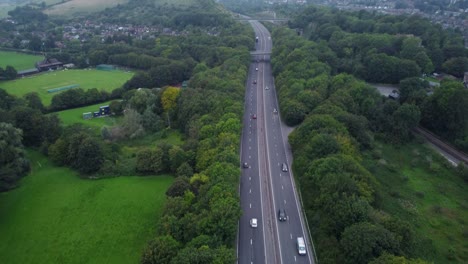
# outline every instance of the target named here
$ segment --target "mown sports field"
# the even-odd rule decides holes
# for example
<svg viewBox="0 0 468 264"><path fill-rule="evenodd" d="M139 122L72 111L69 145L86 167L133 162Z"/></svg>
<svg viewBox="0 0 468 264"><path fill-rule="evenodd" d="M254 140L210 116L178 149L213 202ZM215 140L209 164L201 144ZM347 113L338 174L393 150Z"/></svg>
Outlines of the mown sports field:
<svg viewBox="0 0 468 264"><path fill-rule="evenodd" d="M0 51L0 67L4 68L8 65L12 66L18 71L34 68L35 68L35 63L44 59L44 57L43 56L33 55L23 53Z"/></svg>
<svg viewBox="0 0 468 264"><path fill-rule="evenodd" d="M0 88L2 88L11 94L20 97L31 92L37 92L44 105L49 105L53 96L57 93L48 93L48 90L71 85L78 84L80 88L87 89L96 88L99 90L105 90L110 92L116 88L120 87L133 76L133 73L121 71L103 71L91 69L77 69L75 70L63 70L47 72L10 81L6 81L0 82Z"/></svg>
<svg viewBox="0 0 468 264"><path fill-rule="evenodd" d="M17 189L4 193L0 193L0 249L1 263L15 264L64 263L72 264L77 263L139 263L139 259L147 241L151 239L166 199L165 192L174 179L169 176L123 177L94 180L80 179L76 173L67 168L54 166L47 158L36 152L30 152L29 157L32 163L32 173L24 178Z"/></svg>

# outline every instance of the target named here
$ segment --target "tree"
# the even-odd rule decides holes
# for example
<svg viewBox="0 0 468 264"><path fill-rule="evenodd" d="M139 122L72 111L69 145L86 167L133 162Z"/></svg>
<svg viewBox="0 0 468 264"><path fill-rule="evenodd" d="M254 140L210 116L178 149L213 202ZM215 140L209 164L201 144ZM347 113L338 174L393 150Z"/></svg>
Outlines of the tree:
<svg viewBox="0 0 468 264"><path fill-rule="evenodd" d="M144 129L142 125L141 124L141 115L136 111L132 109L127 109L124 114L124 118L123 123L122 125L125 131L127 137L132 138L130 139L141 137L144 133Z"/></svg>
<svg viewBox="0 0 468 264"><path fill-rule="evenodd" d="M303 104L300 103L294 100L290 99L283 102L281 106L282 112L281 112L284 117L285 121L285 123L289 126L294 126L300 124L304 119L306 115L306 109Z"/></svg>
<svg viewBox="0 0 468 264"><path fill-rule="evenodd" d="M121 101L118 101L114 100L110 102L109 106L111 113L112 113L118 116L122 115L123 111L123 106Z"/></svg>
<svg viewBox="0 0 468 264"><path fill-rule="evenodd" d="M427 96L426 93L427 93L425 89L429 88L429 83L425 80L420 79L422 78L416 77L408 78L400 81L399 89L400 95L400 102L405 103L411 103L420 106L424 100Z"/></svg>
<svg viewBox="0 0 468 264"><path fill-rule="evenodd" d="M67 139L59 138L55 143L49 146L48 151L48 155L51 160L56 164L60 166L65 165L67 164L68 160L67 161L68 149L68 143Z"/></svg>
<svg viewBox="0 0 468 264"><path fill-rule="evenodd" d="M176 257L175 256L171 262L171 264L196 264L213 263L213 250L206 246L199 247L201 248L186 247L178 251Z"/></svg>
<svg viewBox="0 0 468 264"><path fill-rule="evenodd" d="M145 130L151 132L156 132L162 130L164 127L164 122L159 115L157 115L154 111L154 106L148 106L142 115L142 125Z"/></svg>
<svg viewBox="0 0 468 264"><path fill-rule="evenodd" d="M3 77L7 80L12 80L16 79L17 75L17 72L15 68L9 65L8 65L3 72Z"/></svg>
<svg viewBox="0 0 468 264"><path fill-rule="evenodd" d="M463 78L464 74L464 72L468 71L468 58L464 57L455 57L457 58L452 58L443 63L442 67L444 71L455 76L459 78Z"/></svg>
<svg viewBox="0 0 468 264"><path fill-rule="evenodd" d="M190 192L191 187L187 178L185 177L178 177L178 179L177 177L171 186L170 186L166 192L166 195L172 197L182 196L186 193L185 192L189 190Z"/></svg>
<svg viewBox="0 0 468 264"><path fill-rule="evenodd" d="M45 130L43 123L44 119L42 113L38 110L33 109L28 107L18 107L12 110L15 121L15 126L23 130L23 141L26 146L38 146L42 143Z"/></svg>
<svg viewBox="0 0 468 264"><path fill-rule="evenodd" d="M444 81L439 88L436 88L434 92L422 106L422 124L426 127L437 133L437 134L450 140L461 139L465 138L468 125L468 106L468 90L464 88L462 84L458 82L448 81Z"/></svg>
<svg viewBox="0 0 468 264"><path fill-rule="evenodd" d="M210 213L206 222L202 224L202 229L208 234L218 237L224 244L228 244L234 240L238 222L241 214L240 206L238 200L234 197L213 197L213 199L210 199Z"/></svg>
<svg viewBox="0 0 468 264"><path fill-rule="evenodd" d="M24 99L26 99L27 103L30 108L40 110L38 111L44 112L45 110L44 106L37 92L32 92L25 95L24 94Z"/></svg>
<svg viewBox="0 0 468 264"><path fill-rule="evenodd" d="M85 174L89 174L98 171L101 167L104 162L104 154L102 148L97 140L93 138L89 137L84 139L79 146L77 151L76 158L77 159L72 162L72 166L80 172Z"/></svg>
<svg viewBox="0 0 468 264"><path fill-rule="evenodd" d="M420 119L421 115L420 111L418 107L414 105L405 103L401 106L394 112L392 116L393 122L393 129L392 133L395 141L400 143L406 142L410 139L411 131L414 127L418 126Z"/></svg>
<svg viewBox="0 0 468 264"><path fill-rule="evenodd" d="M143 264L170 264L172 259L176 256L181 246L179 242L175 240L171 235L167 235L165 236L158 236L147 245L142 256L140 263Z"/></svg>
<svg viewBox="0 0 468 264"><path fill-rule="evenodd" d="M312 160L325 157L326 156L340 152L340 146L336 139L332 136L328 134L318 134L312 138L305 148L305 152L310 161Z"/></svg>
<svg viewBox="0 0 468 264"><path fill-rule="evenodd" d="M137 153L137 162L136 167L137 171L143 172L146 173L158 173L164 170L163 157L164 153L162 149L158 148L154 148L156 149L144 149Z"/></svg>
<svg viewBox="0 0 468 264"><path fill-rule="evenodd" d="M424 261L420 259L408 259L402 256L396 256L388 253L384 253L379 257L369 262L369 264L429 264L429 262Z"/></svg>
<svg viewBox="0 0 468 264"><path fill-rule="evenodd" d="M186 158L185 153L183 149L177 146L173 146L169 151L170 169L172 173L176 172L179 167L185 162Z"/></svg>
<svg viewBox="0 0 468 264"><path fill-rule="evenodd" d="M347 263L367 263L374 258L378 257L385 252L397 254L399 250L399 246L393 234L381 226L377 226L366 222L355 224L347 228L343 233L340 243L344 251Z"/></svg>
<svg viewBox="0 0 468 264"><path fill-rule="evenodd" d="M170 120L170 116L176 111L177 101L178 98L180 93L180 89L176 87L167 87L163 92L161 98L161 103L164 110L168 119L169 127L171 127Z"/></svg>
<svg viewBox="0 0 468 264"><path fill-rule="evenodd" d="M22 143L22 135L21 130L14 127L10 124L0 122L0 193L15 187L18 180L29 172L30 166L29 162L26 158L24 149Z"/></svg>
<svg viewBox="0 0 468 264"><path fill-rule="evenodd" d="M188 178L192 176L193 174L193 170L191 166L186 162L184 162L177 168L176 175L179 177L188 177Z"/></svg>

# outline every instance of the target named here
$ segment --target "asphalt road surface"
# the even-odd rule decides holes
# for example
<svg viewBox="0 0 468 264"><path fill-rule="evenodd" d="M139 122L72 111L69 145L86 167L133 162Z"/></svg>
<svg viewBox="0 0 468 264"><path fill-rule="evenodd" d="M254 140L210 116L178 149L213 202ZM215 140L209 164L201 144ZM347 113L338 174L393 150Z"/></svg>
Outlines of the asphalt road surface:
<svg viewBox="0 0 468 264"><path fill-rule="evenodd" d="M314 263L314 258L305 224L290 168L291 161L287 154L287 135L283 135L282 126L271 67L269 61L272 44L270 34L266 28L257 21L250 21L258 40L256 44L256 53L262 55L254 55L247 81L245 97L245 106L241 144L241 162L242 172L239 191L241 200L242 215L239 222L237 249L238 263L282 263L286 264L301 263ZM302 237L306 240L307 255L298 255L297 242L297 237ZM286 211L287 221L278 221L278 213L280 209ZM252 227L250 223L252 218L256 218L258 223L257 227ZM286 172L283 168L283 163L287 168ZM247 168L243 164L247 162Z"/></svg>

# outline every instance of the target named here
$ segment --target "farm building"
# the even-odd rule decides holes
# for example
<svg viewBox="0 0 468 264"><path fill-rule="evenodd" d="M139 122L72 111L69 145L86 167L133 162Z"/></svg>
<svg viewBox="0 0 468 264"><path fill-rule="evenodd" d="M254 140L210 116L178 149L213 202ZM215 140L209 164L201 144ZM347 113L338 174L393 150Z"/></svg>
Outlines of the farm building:
<svg viewBox="0 0 468 264"><path fill-rule="evenodd" d="M108 105L104 106L100 106L99 108L99 111L83 113L83 119L90 119L96 117L106 116L110 114L110 109Z"/></svg>
<svg viewBox="0 0 468 264"><path fill-rule="evenodd" d="M63 63L53 58L47 58L42 61L37 62L36 64L36 68L40 71L55 70L63 66Z"/></svg>
<svg viewBox="0 0 468 264"><path fill-rule="evenodd" d="M20 71L17 72L17 77L22 77L34 74L39 73L39 70L36 68L31 68L33 69L29 69Z"/></svg>
<svg viewBox="0 0 468 264"><path fill-rule="evenodd" d="M88 113L83 113L83 119L87 120L85 119L91 119L93 116L94 115L90 112L86 112Z"/></svg>

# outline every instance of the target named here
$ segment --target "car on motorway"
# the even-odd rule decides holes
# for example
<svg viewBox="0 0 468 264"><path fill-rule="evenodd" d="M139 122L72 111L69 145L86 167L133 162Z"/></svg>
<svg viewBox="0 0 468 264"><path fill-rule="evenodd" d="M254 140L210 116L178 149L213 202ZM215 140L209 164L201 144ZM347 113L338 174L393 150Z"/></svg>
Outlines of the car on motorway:
<svg viewBox="0 0 468 264"><path fill-rule="evenodd" d="M286 163L283 163L282 166L282 170L283 172L287 172L288 171L288 167Z"/></svg>
<svg viewBox="0 0 468 264"><path fill-rule="evenodd" d="M252 117L252 119L257 119L257 118L256 114L253 114Z"/></svg>
<svg viewBox="0 0 468 264"><path fill-rule="evenodd" d="M279 209L278 212L278 220L281 221L286 221L287 219L286 213L284 209Z"/></svg>
<svg viewBox="0 0 468 264"><path fill-rule="evenodd" d="M253 84L257 84L257 80L253 80Z"/></svg>
<svg viewBox="0 0 468 264"><path fill-rule="evenodd" d="M252 228L256 228L258 226L257 219L256 218L252 218L250 221L250 225Z"/></svg>
<svg viewBox="0 0 468 264"><path fill-rule="evenodd" d="M243 165L244 168L248 168L249 167L247 162L244 162Z"/></svg>
<svg viewBox="0 0 468 264"><path fill-rule="evenodd" d="M265 90L269 90L269 87L267 86L265 86Z"/></svg>
<svg viewBox="0 0 468 264"><path fill-rule="evenodd" d="M256 67L255 70L258 71L258 67Z"/></svg>
<svg viewBox="0 0 468 264"><path fill-rule="evenodd" d="M278 112L276 108L274 108L273 111L273 113L277 113Z"/></svg>
<svg viewBox="0 0 468 264"><path fill-rule="evenodd" d="M306 251L305 242L303 237L298 237L297 240L297 247L299 255L306 255Z"/></svg>

